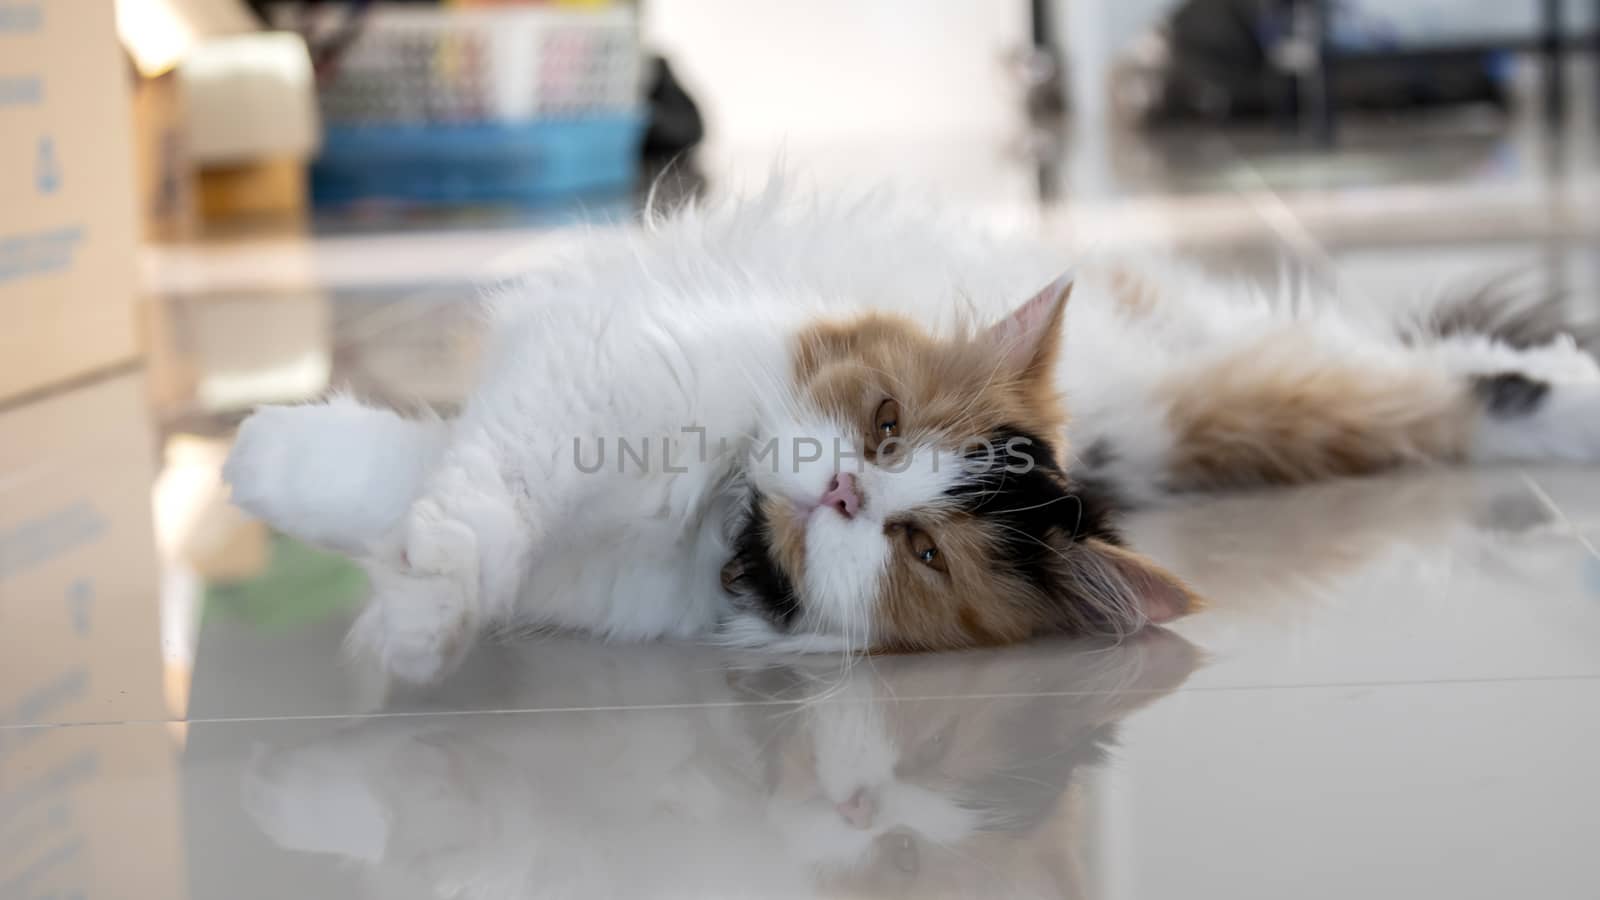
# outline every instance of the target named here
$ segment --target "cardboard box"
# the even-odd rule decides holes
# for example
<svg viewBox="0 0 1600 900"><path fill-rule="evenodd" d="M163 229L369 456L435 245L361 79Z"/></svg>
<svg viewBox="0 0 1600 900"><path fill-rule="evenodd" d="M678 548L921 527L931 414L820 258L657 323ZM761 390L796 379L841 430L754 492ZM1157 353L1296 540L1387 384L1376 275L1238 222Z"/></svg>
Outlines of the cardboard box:
<svg viewBox="0 0 1600 900"><path fill-rule="evenodd" d="M166 718L161 676L159 577L151 504L154 450L142 375L124 374L48 395L29 403L0 410L0 709L1 725ZM50 691L47 684L76 684L74 690Z"/></svg>
<svg viewBox="0 0 1600 900"><path fill-rule="evenodd" d="M195 172L190 153L186 116L181 89L176 74L170 72L155 78L138 78L133 93L134 150L137 167L138 195L143 238L152 241L175 241L192 237L199 230Z"/></svg>
<svg viewBox="0 0 1600 900"><path fill-rule="evenodd" d="M127 63L115 31L113 4L107 0L14 0L0 19L0 317L0 399L13 397L133 358L136 354L132 301L135 289L135 218Z"/></svg>
<svg viewBox="0 0 1600 900"><path fill-rule="evenodd" d="M177 745L169 727L160 637L159 579L151 516L152 434L145 413L142 377L126 373L50 394L32 402L0 409L0 726L136 721L150 724L55 728L0 727L0 802L8 830L0 848L0 897L175 897L181 895L182 861L178 841L176 789Z"/></svg>
<svg viewBox="0 0 1600 900"><path fill-rule="evenodd" d="M0 770L8 780L1 795L11 816L6 845L0 847L0 897L19 900L111 898L175 900L186 896L184 849L181 842L178 787L180 753L167 726L157 723L24 731Z"/></svg>

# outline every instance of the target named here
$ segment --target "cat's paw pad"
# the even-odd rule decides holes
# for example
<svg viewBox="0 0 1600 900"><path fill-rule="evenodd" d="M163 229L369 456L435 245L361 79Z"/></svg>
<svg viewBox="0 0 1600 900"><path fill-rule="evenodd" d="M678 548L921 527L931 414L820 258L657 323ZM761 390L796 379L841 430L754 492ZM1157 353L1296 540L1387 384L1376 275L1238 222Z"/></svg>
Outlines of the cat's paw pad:
<svg viewBox="0 0 1600 900"><path fill-rule="evenodd" d="M414 505L404 524L405 539L401 548L401 562L412 574L451 576L469 572L475 578L479 562L476 535L469 526L447 514L436 500L425 498Z"/></svg>
<svg viewBox="0 0 1600 900"><path fill-rule="evenodd" d="M432 681L449 672L469 653L481 622L478 612L478 570L473 533L464 524L445 518L437 507L424 501L418 504L404 524L404 541L387 560L370 562L367 568L373 591L372 601L351 632L350 643L356 651L375 657L388 673L402 680L416 683Z"/></svg>
<svg viewBox="0 0 1600 900"><path fill-rule="evenodd" d="M353 652L375 659L388 674L411 683L430 683L450 671L465 657L472 644L477 625L471 609L471 603L459 580L440 576L414 575L400 570L369 568L374 597L353 628L348 641Z"/></svg>

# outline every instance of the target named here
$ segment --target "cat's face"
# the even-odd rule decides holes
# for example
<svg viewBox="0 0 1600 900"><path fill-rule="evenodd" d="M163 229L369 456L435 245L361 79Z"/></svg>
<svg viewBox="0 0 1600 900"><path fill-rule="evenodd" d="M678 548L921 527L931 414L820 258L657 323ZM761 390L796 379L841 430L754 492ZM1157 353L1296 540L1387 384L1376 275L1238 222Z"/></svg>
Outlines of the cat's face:
<svg viewBox="0 0 1600 900"><path fill-rule="evenodd" d="M1174 577L1117 544L1106 499L1068 477L1062 464L1065 411L1053 379L1068 284L1054 283L1011 315L978 335L936 340L907 320L878 316L817 326L801 335L795 351L794 389L781 411L770 413L748 471L753 490L752 511L723 579L743 609L728 628L732 640L831 649L922 650L1009 643L1046 633L1121 633L1184 613L1195 600Z"/></svg>

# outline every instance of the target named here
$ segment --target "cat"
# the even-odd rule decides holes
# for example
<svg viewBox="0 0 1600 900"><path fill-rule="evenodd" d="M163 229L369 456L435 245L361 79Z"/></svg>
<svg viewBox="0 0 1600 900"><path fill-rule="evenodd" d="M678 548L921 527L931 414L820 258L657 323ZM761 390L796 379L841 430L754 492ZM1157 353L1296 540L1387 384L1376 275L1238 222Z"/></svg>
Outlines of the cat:
<svg viewBox="0 0 1600 900"><path fill-rule="evenodd" d="M583 709L487 717L383 716L257 749L238 792L252 821L280 849L333 856L360 869L377 896L522 897L1090 896L1079 847L1098 838L1102 826L1084 797L1116 746L1121 720L1178 689L1200 662L1200 652L1174 633L1152 629L1116 644L1079 639L949 656L895 656L847 670L819 657L742 659L683 647L605 648L570 639L492 648L492 667L524 706L582 703ZM674 696L694 696L698 705L656 709L632 705L641 684L667 685ZM447 679L443 690L475 689L481 678Z"/></svg>
<svg viewBox="0 0 1600 900"><path fill-rule="evenodd" d="M1122 542L1116 512L1180 494L1361 475L1418 463L1600 459L1600 367L1557 304L1480 296L1452 302L1342 294L1311 303L1215 278L1173 259L1092 259L1023 239L1000 240L897 200L804 197L777 184L755 198L683 208L632 227L596 231L576 254L491 293L480 380L455 418L406 417L338 395L318 404L261 408L245 421L223 472L237 504L289 535L349 553L364 565L375 592L348 641L401 680L427 682L455 666L486 627L531 624L618 639L685 638L786 650L913 651L1006 644L1049 633L1123 634L1197 610L1203 601L1175 575Z"/></svg>

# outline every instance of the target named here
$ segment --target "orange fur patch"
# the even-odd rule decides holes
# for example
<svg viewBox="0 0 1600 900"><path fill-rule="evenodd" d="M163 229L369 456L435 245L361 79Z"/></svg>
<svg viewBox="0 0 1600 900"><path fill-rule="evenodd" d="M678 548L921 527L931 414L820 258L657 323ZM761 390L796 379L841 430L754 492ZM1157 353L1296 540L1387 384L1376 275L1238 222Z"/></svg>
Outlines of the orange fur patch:
<svg viewBox="0 0 1600 900"><path fill-rule="evenodd" d="M820 407L846 421L862 421L864 433L872 431L871 417L882 397L895 397L910 414L909 425L921 432L937 431L959 439L986 434L1002 424L1020 426L1059 441L1066 421L1063 400L1045 371L1053 366L1058 341L1049 340L1034 368L1010 377L1000 372L993 351L977 336L948 342L932 339L907 319L873 313L855 321L820 325L799 336L795 365L797 382L805 385Z"/></svg>
<svg viewBox="0 0 1600 900"><path fill-rule="evenodd" d="M983 520L963 513L948 513L927 524L935 532L948 572L935 572L905 554L897 553L892 559L879 605L880 649L902 651L997 645L1022 641L1042 631L1047 620L1035 588L1014 573L996 569L991 562L989 548L996 537Z"/></svg>
<svg viewBox="0 0 1600 900"><path fill-rule="evenodd" d="M1327 352L1291 335L1276 335L1197 372L1187 372L1172 380L1164 394L1176 443L1168 474L1175 489L1190 490L1299 483L1332 477L1368 474L1414 462L1459 460L1464 454L1476 411L1467 390L1450 377L1430 372L1375 369L1328 356Z"/></svg>

